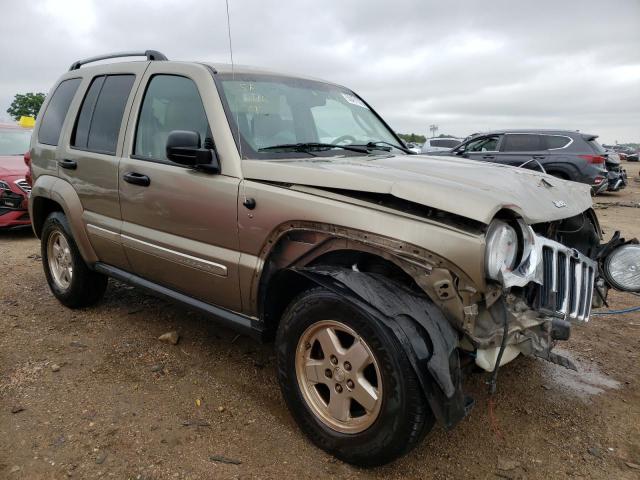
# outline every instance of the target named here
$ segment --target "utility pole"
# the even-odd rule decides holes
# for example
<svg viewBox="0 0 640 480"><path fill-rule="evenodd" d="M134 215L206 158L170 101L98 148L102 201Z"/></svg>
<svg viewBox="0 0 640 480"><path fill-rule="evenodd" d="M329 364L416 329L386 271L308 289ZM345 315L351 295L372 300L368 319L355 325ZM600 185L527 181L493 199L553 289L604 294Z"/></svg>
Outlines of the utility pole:
<svg viewBox="0 0 640 480"><path fill-rule="evenodd" d="M429 129L431 133L431 137L435 137L438 130L438 126L437 124L433 124L429 126Z"/></svg>

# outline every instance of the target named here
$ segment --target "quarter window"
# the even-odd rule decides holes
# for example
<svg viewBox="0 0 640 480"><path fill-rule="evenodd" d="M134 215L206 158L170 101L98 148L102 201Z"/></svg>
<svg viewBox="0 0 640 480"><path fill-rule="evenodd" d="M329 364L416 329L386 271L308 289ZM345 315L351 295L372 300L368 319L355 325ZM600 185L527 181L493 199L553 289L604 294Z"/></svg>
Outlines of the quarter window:
<svg viewBox="0 0 640 480"><path fill-rule="evenodd" d="M543 150L546 148L542 143L541 135L529 134L506 134L504 142L501 151L506 152L526 152Z"/></svg>
<svg viewBox="0 0 640 480"><path fill-rule="evenodd" d="M134 75L109 75L94 78L85 96L76 124L71 143L76 148L113 155L116 151L118 137L126 104L128 99L135 79Z"/></svg>
<svg viewBox="0 0 640 480"><path fill-rule="evenodd" d="M194 131L200 133L201 143L211 135L204 107L196 85L193 81L185 77L170 75L157 75L152 78L147 87L140 112L136 133L134 152L134 156L149 159L166 161L166 142L170 132L175 130Z"/></svg>
<svg viewBox="0 0 640 480"><path fill-rule="evenodd" d="M560 149L565 147L572 141L569 137L557 135L544 135L543 138L545 145L545 149Z"/></svg>
<svg viewBox="0 0 640 480"><path fill-rule="evenodd" d="M43 115L38 132L38 141L44 144L57 146L64 121L68 111L71 102L81 81L80 77L62 81L58 86L54 92Z"/></svg>

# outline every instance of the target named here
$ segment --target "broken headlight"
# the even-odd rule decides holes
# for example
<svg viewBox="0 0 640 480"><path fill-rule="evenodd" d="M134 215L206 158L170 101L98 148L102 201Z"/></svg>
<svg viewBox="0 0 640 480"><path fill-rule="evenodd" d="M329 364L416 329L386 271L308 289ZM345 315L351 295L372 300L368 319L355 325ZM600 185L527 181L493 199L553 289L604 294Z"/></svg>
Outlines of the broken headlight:
<svg viewBox="0 0 640 480"><path fill-rule="evenodd" d="M608 255L604 263L604 271L605 277L612 287L622 291L640 292L640 244L626 244L618 248Z"/></svg>
<svg viewBox="0 0 640 480"><path fill-rule="evenodd" d="M501 280L501 273L503 270L510 271L515 267L518 249L518 236L516 230L505 222L499 220L495 220L490 224L486 236L485 266L487 277L496 280Z"/></svg>

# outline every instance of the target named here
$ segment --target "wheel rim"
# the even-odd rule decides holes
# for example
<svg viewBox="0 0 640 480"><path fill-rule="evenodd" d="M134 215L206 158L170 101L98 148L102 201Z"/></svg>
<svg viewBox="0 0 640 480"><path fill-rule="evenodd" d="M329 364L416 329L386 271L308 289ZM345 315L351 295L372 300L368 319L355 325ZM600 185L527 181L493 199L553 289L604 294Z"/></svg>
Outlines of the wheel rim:
<svg viewBox="0 0 640 480"><path fill-rule="evenodd" d="M342 433L359 433L370 427L378 417L382 401L382 382L378 364L371 350L364 340L352 329L346 325L333 320L323 320L314 324L306 330L300 338L296 354L296 376L302 394L307 404L315 415L326 425L332 429Z"/></svg>
<svg viewBox="0 0 640 480"><path fill-rule="evenodd" d="M54 231L49 237L47 245L47 255L49 268L53 280L55 284L59 289L64 290L68 289L71 283L73 275L73 266L71 253L68 241L62 233L58 231Z"/></svg>

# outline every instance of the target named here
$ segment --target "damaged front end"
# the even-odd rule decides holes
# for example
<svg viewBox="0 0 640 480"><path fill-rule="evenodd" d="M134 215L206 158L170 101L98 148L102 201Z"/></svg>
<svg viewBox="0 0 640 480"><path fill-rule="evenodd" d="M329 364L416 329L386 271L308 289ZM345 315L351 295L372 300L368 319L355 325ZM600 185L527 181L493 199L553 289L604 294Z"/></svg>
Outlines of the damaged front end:
<svg viewBox="0 0 640 480"><path fill-rule="evenodd" d="M487 275L493 282L489 281L485 305L481 307L472 332L467 332L473 345L476 364L486 371L495 372L498 367L512 360L520 354L535 356L577 371L572 361L552 351L556 341L569 340L572 324L589 322L592 308L606 304L607 291L610 286L623 290L621 283L629 283L638 262L637 245L637 240L624 241L617 232L607 244L601 244L602 234L593 210L588 210L579 215L560 221L529 226L521 220L495 220L487 234L487 242L491 241L491 231L496 222L509 225L516 235L518 245L512 263L503 262L499 265L491 265L490 245L487 245ZM622 279L617 286L611 279L612 275ZM623 264L631 270L626 271ZM629 258L635 254L635 260Z"/></svg>
<svg viewBox="0 0 640 480"><path fill-rule="evenodd" d="M513 238L517 238L512 260L506 256L504 261L499 254L492 251L501 246L487 245L487 274L494 282L488 285L491 293L487 296L484 316L480 316L472 334L473 343L477 346L475 363L486 371L495 371L497 357L502 350L501 364L507 363L521 353L541 357L570 368L575 368L571 362L551 352L555 340L568 340L570 333L570 322L587 322L590 315L595 282L598 276L598 263L583 252L594 252L599 236L597 225L585 218L579 230L584 230L580 238L589 238L588 247L582 250L542 235L521 220L509 222L497 220L488 228L487 243L495 240L495 228L511 229ZM537 226L538 231L543 230L548 234L552 234L552 227L560 228L559 232L570 231L554 226ZM496 307L501 311L498 316L494 311L492 298L501 303ZM506 316L506 331L504 321L497 318ZM507 342L502 340L506 334Z"/></svg>
<svg viewBox="0 0 640 480"><path fill-rule="evenodd" d="M606 304L606 287L612 283L604 279L602 271L608 261L620 282L627 278L640 278L620 271L619 264L629 253L613 258L612 253L634 244L617 238L601 246L601 232L595 215L589 210L580 215L559 221L530 225L512 215L498 216L485 232L478 231L478 238L485 241L485 270L487 279L484 284L470 280L450 261L440 260L431 255L429 265L422 264L407 254L426 255L420 248L396 242L385 242L369 234L359 235L354 231L308 233L313 229L318 230L318 225L287 225L287 229L304 228L307 234L287 232L286 243L277 249L277 260L267 261L267 270L294 272L308 281L337 293L364 313L386 325L401 344L420 382L434 415L443 426L450 428L467 415L474 403L462 390L462 365L473 363L491 373L491 392L495 387L498 368L521 354L538 357L575 370L573 362L552 351L557 341L568 340L572 324L589 321L592 306ZM366 260L370 254L354 255L355 250L366 252L366 246L382 246L388 254L385 260L393 260L414 282ZM338 258L322 255L335 250L349 252ZM348 240L334 238L339 234L348 235ZM271 296L265 288L264 295Z"/></svg>

